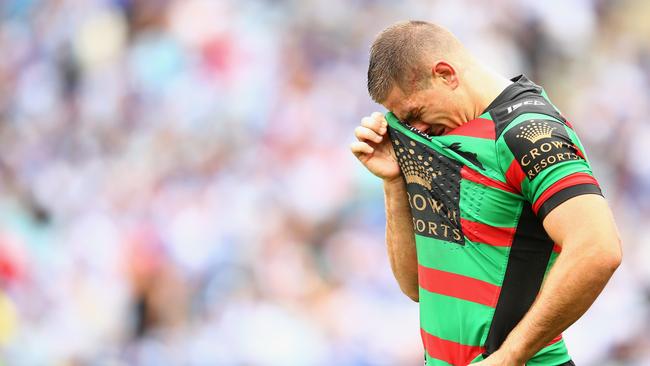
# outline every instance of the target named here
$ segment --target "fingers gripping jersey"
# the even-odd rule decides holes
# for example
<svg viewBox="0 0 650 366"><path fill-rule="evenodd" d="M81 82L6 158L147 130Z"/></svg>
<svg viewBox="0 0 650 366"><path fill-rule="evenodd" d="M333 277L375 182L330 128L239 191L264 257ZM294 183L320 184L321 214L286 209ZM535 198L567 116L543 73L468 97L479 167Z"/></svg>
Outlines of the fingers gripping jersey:
<svg viewBox="0 0 650 366"><path fill-rule="evenodd" d="M498 97L481 116L442 136L428 136L398 121L392 113L387 114L390 137L406 182L416 241L419 269L421 334L426 352L427 363L431 365L463 365L480 360L496 350L530 307L559 251L543 229L541 222L550 211L569 198L583 194L601 194L587 161L583 148L571 127L552 105L541 88L521 76ZM534 356L526 365L559 365L570 360L563 339L559 336Z"/></svg>

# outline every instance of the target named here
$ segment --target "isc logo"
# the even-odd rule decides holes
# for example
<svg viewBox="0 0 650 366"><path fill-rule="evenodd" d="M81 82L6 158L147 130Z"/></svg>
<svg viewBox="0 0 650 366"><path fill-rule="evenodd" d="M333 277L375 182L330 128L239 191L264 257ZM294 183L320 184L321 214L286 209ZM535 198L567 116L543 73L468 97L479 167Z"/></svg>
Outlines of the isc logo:
<svg viewBox="0 0 650 366"><path fill-rule="evenodd" d="M523 105L545 105L545 104L537 100L526 100L521 102L520 102L508 107L507 110L507 112L508 114L517 109Z"/></svg>

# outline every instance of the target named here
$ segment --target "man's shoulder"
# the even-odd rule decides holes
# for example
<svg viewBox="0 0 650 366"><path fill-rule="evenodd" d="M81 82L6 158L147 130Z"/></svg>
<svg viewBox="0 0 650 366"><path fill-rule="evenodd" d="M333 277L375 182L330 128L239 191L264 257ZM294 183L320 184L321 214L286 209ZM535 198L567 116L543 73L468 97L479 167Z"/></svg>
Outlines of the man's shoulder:
<svg viewBox="0 0 650 366"><path fill-rule="evenodd" d="M564 118L554 106L549 99L540 94L526 93L526 94L494 107L490 112L491 117L494 122L496 139L502 136L504 132L518 125L534 119L555 120L559 122L565 122Z"/></svg>

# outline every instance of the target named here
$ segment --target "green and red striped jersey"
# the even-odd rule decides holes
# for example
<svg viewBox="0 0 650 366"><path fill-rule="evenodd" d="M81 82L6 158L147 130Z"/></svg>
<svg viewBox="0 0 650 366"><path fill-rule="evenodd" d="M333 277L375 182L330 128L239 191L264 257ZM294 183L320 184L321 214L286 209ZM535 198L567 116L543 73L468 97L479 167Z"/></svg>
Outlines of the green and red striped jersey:
<svg viewBox="0 0 650 366"><path fill-rule="evenodd" d="M387 114L389 133L406 184L416 240L419 271L419 294L421 331L427 365L464 365L481 360L499 348L506 337L531 306L560 250L543 230L542 221L549 212L566 200L577 195L601 193L584 153L584 149L571 126L551 103L543 89L520 75L498 96L481 116L441 136L430 136L404 124L391 113ZM559 365L571 361L562 337L558 336L533 357L526 365Z"/></svg>

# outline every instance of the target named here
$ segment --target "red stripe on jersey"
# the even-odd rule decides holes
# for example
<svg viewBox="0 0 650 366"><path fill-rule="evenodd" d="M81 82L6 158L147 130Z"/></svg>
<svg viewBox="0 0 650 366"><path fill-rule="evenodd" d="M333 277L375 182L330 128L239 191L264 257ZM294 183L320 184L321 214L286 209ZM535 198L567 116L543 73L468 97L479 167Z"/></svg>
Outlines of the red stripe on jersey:
<svg viewBox="0 0 650 366"><path fill-rule="evenodd" d="M466 166L463 166L461 170L461 177L469 181L498 189L512 193L517 193L514 188L507 184L491 178L485 176Z"/></svg>
<svg viewBox="0 0 650 366"><path fill-rule="evenodd" d="M562 250L562 247L555 243L554 244L552 251L559 254Z"/></svg>
<svg viewBox="0 0 650 366"><path fill-rule="evenodd" d="M421 335L425 349L430 356L436 359L441 360L455 366L467 366L472 360L485 351L484 347L478 346L470 346L447 340L445 340L430 334L421 328Z"/></svg>
<svg viewBox="0 0 650 366"><path fill-rule="evenodd" d="M574 144L572 147L574 148L576 155L577 155L581 158L586 161L587 160L583 152L579 148L578 146Z"/></svg>
<svg viewBox="0 0 650 366"><path fill-rule="evenodd" d="M499 227L492 226L477 222L467 220L461 218L461 225L463 233L467 239L476 242L488 244L494 246L500 246L507 247L511 246L513 238L515 234L515 228Z"/></svg>
<svg viewBox="0 0 650 366"><path fill-rule="evenodd" d="M562 340L562 334L561 334L557 336L550 341L546 346L549 346L558 342L561 340Z"/></svg>
<svg viewBox="0 0 650 366"><path fill-rule="evenodd" d="M526 178L525 174L523 170L516 160L513 160L505 173L506 180L517 192L521 193L521 183Z"/></svg>
<svg viewBox="0 0 650 366"><path fill-rule="evenodd" d="M575 185L582 184L593 184L598 186L597 180L590 175L586 173L574 173L559 180L554 183L546 189L533 205L533 211L537 214L540 207L551 197L556 193L564 189Z"/></svg>
<svg viewBox="0 0 650 366"><path fill-rule="evenodd" d="M478 118L466 123L450 131L446 135L458 135L470 137L474 137L495 140L495 127L494 122L488 119Z"/></svg>
<svg viewBox="0 0 650 366"><path fill-rule="evenodd" d="M438 294L457 298L481 304L495 308L498 297L500 291L500 287L481 280L461 275L430 268L418 265L419 286L430 292Z"/></svg>
<svg viewBox="0 0 650 366"><path fill-rule="evenodd" d="M566 125L573 130L574 130L574 129L571 123L563 116L561 117L563 118Z"/></svg>

